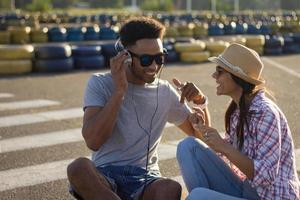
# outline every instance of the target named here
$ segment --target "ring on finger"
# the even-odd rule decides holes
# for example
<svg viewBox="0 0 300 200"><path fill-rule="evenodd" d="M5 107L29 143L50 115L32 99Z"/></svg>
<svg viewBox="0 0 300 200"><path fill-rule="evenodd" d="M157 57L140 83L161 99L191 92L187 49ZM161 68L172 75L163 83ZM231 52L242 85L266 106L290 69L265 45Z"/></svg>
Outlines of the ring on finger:
<svg viewBox="0 0 300 200"><path fill-rule="evenodd" d="M208 138L208 132L205 132L204 135L205 138Z"/></svg>

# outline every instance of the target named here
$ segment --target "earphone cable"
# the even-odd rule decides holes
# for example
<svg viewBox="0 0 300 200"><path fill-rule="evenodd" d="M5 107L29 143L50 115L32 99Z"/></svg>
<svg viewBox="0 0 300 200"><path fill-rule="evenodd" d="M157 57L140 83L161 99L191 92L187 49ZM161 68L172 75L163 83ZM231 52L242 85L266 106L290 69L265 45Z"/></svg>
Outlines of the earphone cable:
<svg viewBox="0 0 300 200"><path fill-rule="evenodd" d="M146 158L146 170L144 183L144 187L142 192L142 196L143 196L147 182L148 167L149 161L150 142L150 136L151 136L153 120L157 112L158 108L158 91L160 83L160 77L162 69L160 69L159 74L157 81L158 81L156 91L156 105L155 110L151 118L150 123L150 127L149 132L141 125L136 108L134 100L134 86L133 84L132 95L132 99L134 110L135 112L138 125L146 134L148 137L147 151Z"/></svg>

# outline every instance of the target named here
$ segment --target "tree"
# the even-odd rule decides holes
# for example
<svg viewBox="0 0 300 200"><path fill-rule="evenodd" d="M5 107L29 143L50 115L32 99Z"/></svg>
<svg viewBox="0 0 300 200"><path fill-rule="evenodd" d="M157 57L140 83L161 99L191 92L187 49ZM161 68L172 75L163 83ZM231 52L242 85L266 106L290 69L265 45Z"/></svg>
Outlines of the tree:
<svg viewBox="0 0 300 200"><path fill-rule="evenodd" d="M31 11L47 11L51 9L52 8L51 1L52 0L33 0L33 2L31 4L27 5L27 9Z"/></svg>
<svg viewBox="0 0 300 200"><path fill-rule="evenodd" d="M10 0L1 0L0 3L0 9L6 9L10 8Z"/></svg>
<svg viewBox="0 0 300 200"><path fill-rule="evenodd" d="M173 1L171 0L146 0L142 3L141 8L144 10L161 11L170 11L174 9L173 5Z"/></svg>

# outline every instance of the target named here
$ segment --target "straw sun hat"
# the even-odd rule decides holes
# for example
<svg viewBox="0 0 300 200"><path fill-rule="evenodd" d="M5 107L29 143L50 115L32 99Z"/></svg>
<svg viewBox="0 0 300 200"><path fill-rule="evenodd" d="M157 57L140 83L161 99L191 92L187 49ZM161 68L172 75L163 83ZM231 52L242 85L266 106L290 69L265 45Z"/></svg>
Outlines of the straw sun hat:
<svg viewBox="0 0 300 200"><path fill-rule="evenodd" d="M210 61L217 64L217 65L221 67L230 73L242 79L247 82L257 85L264 83L266 82L261 78L261 74L264 66L259 56L255 51L244 46L236 43L233 43L224 50L224 52L217 57L210 57L209 60Z"/></svg>

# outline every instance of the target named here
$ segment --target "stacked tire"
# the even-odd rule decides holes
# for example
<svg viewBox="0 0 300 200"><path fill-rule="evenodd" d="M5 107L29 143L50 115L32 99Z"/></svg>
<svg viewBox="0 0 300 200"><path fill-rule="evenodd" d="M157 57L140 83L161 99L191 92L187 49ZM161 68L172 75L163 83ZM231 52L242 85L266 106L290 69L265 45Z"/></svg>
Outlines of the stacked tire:
<svg viewBox="0 0 300 200"><path fill-rule="evenodd" d="M44 45L36 46L35 50L35 54L34 71L39 72L64 72L69 71L73 69L73 60L71 56L71 48L69 45L63 44L53 44L51 45Z"/></svg>
<svg viewBox="0 0 300 200"><path fill-rule="evenodd" d="M246 39L246 46L256 51L259 55L263 55L264 46L265 42L265 37L262 35L255 35L251 36L247 36L245 37Z"/></svg>
<svg viewBox="0 0 300 200"><path fill-rule="evenodd" d="M165 37L168 38L175 38L179 36L179 33L176 27L172 26L167 26L166 28Z"/></svg>
<svg viewBox="0 0 300 200"><path fill-rule="evenodd" d="M283 53L288 54L300 53L300 45L295 42L293 36L293 34L288 34L283 36L284 40Z"/></svg>
<svg viewBox="0 0 300 200"><path fill-rule="evenodd" d="M72 46L72 53L74 61L74 68L77 69L100 69L105 67L105 59L101 52L101 47L100 45L97 45L93 46Z"/></svg>
<svg viewBox="0 0 300 200"><path fill-rule="evenodd" d="M63 42L67 40L67 36L66 29L61 27L53 27L49 29L48 34L49 41L54 42Z"/></svg>
<svg viewBox="0 0 300 200"><path fill-rule="evenodd" d="M31 28L29 27L14 27L9 30L11 35L11 43L14 44L26 44L30 43L30 34Z"/></svg>
<svg viewBox="0 0 300 200"><path fill-rule="evenodd" d="M191 43L176 43L175 45L175 49L180 55L180 60L184 62L193 63L198 63L207 61L207 60L210 55L208 51L205 51L205 43L202 41L199 40Z"/></svg>
<svg viewBox="0 0 300 200"><path fill-rule="evenodd" d="M98 25L92 25L94 26L90 26L86 27L86 32L84 34L84 40L88 41L99 40L99 32L100 30Z"/></svg>
<svg viewBox="0 0 300 200"><path fill-rule="evenodd" d="M34 51L34 47L31 45L8 45L10 46L2 45L4 46L0 46L0 75L6 75L21 74L28 73L32 71L32 60Z"/></svg>
<svg viewBox="0 0 300 200"><path fill-rule="evenodd" d="M264 54L269 55L279 55L283 53L284 40L283 37L279 36L272 36L266 35L265 39L264 50Z"/></svg>
<svg viewBox="0 0 300 200"><path fill-rule="evenodd" d="M48 28L44 28L42 29L32 29L30 33L30 38L32 43L44 43L48 42L48 36L47 31L48 33Z"/></svg>
<svg viewBox="0 0 300 200"><path fill-rule="evenodd" d="M190 25L182 25L178 26L177 30L178 30L180 38L181 37L193 37L194 33L193 32L193 28L194 28L193 24L188 24Z"/></svg>
<svg viewBox="0 0 300 200"><path fill-rule="evenodd" d="M204 23L202 24L196 24L195 29L194 27L193 32L194 38L196 38L197 39L206 37L208 34L208 24Z"/></svg>
<svg viewBox="0 0 300 200"><path fill-rule="evenodd" d="M226 42L221 40L219 41L210 41L206 42L206 47L207 51L209 51L211 56L217 56L221 54L229 45L229 42Z"/></svg>
<svg viewBox="0 0 300 200"><path fill-rule="evenodd" d="M67 41L71 41L76 42L85 40L84 39L84 32L82 27L69 27L71 28L67 28Z"/></svg>
<svg viewBox="0 0 300 200"><path fill-rule="evenodd" d="M11 36L9 31L0 31L0 44L10 44L10 38Z"/></svg>
<svg viewBox="0 0 300 200"><path fill-rule="evenodd" d="M165 39L163 43L164 48L167 50L168 54L166 57L166 61L167 63L171 63L179 61L179 55L175 49L174 44L175 44L175 40L173 39Z"/></svg>
<svg viewBox="0 0 300 200"><path fill-rule="evenodd" d="M102 40L113 40L117 38L118 36L117 32L111 27L101 27L100 30L99 35L99 39Z"/></svg>

